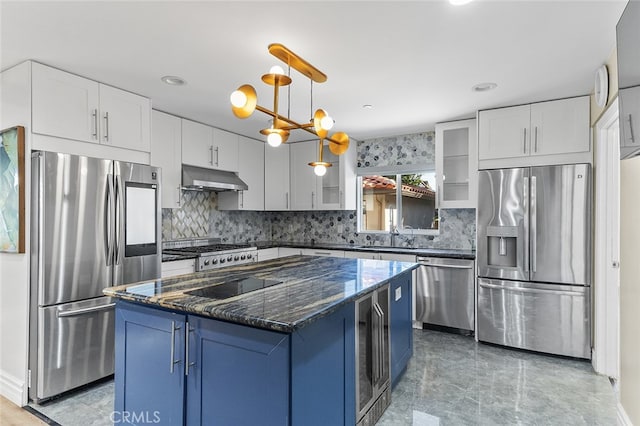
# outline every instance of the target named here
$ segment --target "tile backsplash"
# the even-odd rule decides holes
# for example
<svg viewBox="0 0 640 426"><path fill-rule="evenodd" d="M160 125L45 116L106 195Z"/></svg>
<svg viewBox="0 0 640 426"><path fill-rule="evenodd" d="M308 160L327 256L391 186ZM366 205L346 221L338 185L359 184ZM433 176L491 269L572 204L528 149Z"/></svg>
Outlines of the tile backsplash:
<svg viewBox="0 0 640 426"><path fill-rule="evenodd" d="M217 210L217 193L182 191L182 208L162 210L162 228L163 240L205 237L219 238L224 242L265 241L347 243L362 245L391 245L391 236L386 234L357 233L356 211L311 211L277 212L223 211ZM418 164L431 166L435 161L435 132L424 132L415 134L366 140L357 142L358 167L373 167ZM475 209L440 209L440 235L416 235L406 234L396 237L394 244L399 246L461 249L475 249Z"/></svg>

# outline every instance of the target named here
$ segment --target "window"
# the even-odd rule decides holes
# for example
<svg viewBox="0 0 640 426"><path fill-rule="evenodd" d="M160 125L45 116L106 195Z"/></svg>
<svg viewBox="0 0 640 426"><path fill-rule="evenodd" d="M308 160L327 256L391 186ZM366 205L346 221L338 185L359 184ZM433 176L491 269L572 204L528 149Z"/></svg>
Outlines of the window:
<svg viewBox="0 0 640 426"><path fill-rule="evenodd" d="M436 206L436 184L435 171L420 171L409 173L373 173L365 171L358 179L360 207L358 214L358 232L394 232L437 233L438 225L438 212Z"/></svg>

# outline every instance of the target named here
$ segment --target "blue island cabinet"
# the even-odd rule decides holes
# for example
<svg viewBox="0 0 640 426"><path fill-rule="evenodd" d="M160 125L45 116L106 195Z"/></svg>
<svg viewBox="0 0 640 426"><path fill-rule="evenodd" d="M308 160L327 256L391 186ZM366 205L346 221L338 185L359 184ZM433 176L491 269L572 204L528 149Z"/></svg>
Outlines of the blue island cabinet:
<svg viewBox="0 0 640 426"><path fill-rule="evenodd" d="M115 415L124 424L207 425L355 425L355 365L354 306L350 303L290 334L256 328L122 301L118 301L116 311Z"/></svg>
<svg viewBox="0 0 640 426"><path fill-rule="evenodd" d="M398 383L413 353L412 309L412 272L408 271L393 278L390 283L391 298L390 315L391 337L391 379L393 388Z"/></svg>

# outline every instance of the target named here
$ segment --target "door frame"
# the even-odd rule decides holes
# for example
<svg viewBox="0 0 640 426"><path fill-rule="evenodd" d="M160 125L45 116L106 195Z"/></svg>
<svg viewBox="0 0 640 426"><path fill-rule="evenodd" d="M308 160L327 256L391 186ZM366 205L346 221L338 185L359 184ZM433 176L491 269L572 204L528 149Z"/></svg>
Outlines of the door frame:
<svg viewBox="0 0 640 426"><path fill-rule="evenodd" d="M619 126L618 121L619 117L618 100L617 97L604 112L595 125L596 146L595 201L594 288L594 339L592 362L595 372L615 378L619 378L619 288L620 284L619 269L619 240L620 236L619 219Z"/></svg>

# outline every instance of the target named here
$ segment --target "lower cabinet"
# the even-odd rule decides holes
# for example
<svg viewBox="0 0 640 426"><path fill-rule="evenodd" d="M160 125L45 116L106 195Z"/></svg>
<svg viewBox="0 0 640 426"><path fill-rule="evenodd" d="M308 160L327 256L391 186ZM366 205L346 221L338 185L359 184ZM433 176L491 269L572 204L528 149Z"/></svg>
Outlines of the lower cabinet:
<svg viewBox="0 0 640 426"><path fill-rule="evenodd" d="M118 301L116 309L116 357L114 418L128 424L154 423L168 425L353 425L355 421L355 364L354 305L349 304L291 334L270 331L122 301Z"/></svg>
<svg viewBox="0 0 640 426"><path fill-rule="evenodd" d="M390 310L391 342L391 375L392 387L397 384L413 353L412 310L412 272L407 272L394 278L390 284L390 297L391 303Z"/></svg>

